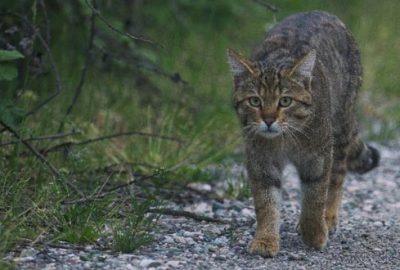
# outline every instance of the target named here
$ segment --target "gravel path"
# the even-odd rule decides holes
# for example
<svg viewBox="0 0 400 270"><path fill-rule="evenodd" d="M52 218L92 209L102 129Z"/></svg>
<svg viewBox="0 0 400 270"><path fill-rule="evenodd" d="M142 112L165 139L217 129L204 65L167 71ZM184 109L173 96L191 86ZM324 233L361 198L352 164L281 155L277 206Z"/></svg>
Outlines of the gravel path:
<svg viewBox="0 0 400 270"><path fill-rule="evenodd" d="M317 251L306 248L297 234L295 228L299 214L299 185L294 169L289 167L285 172L285 181L283 195L281 234L281 249L277 257L268 259L247 254L246 246L255 231L255 215L251 200L244 201L207 199L196 193L183 196L186 200L179 204L171 203L171 207L213 217L229 220L229 224L221 224L195 221L184 217L161 216L159 229L154 234L155 239L154 243L131 254L119 254L96 250L93 246L79 247L66 245L61 248L50 248L44 253L32 248L26 248L19 254L10 254L8 258L14 261L22 269L400 269L400 141L375 146L381 151L382 163L380 167L365 175L349 175L346 180L340 229L330 240L324 251ZM237 165L223 170L222 179L236 179L244 173L244 167ZM195 187L204 192L208 190L221 190L221 181L215 188L206 185Z"/></svg>

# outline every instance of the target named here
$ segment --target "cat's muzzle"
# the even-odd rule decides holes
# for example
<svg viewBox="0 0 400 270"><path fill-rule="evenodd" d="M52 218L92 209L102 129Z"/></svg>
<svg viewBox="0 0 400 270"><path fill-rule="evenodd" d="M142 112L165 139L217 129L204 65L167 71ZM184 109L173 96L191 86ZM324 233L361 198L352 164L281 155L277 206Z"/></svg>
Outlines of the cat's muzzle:
<svg viewBox="0 0 400 270"><path fill-rule="evenodd" d="M262 121L259 125L258 128L257 133L262 136L266 138L271 139L280 136L282 133L282 129L278 123L277 122L273 122L271 125L267 125L266 123Z"/></svg>

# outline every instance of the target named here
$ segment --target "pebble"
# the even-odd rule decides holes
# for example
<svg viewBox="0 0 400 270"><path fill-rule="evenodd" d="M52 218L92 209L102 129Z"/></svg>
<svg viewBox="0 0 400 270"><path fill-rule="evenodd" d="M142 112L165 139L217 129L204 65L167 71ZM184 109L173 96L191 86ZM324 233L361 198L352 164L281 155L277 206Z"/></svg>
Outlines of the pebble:
<svg viewBox="0 0 400 270"><path fill-rule="evenodd" d="M155 267L155 265L160 265L160 263L152 259L144 259L140 261L139 266L142 267L146 268L147 267Z"/></svg>
<svg viewBox="0 0 400 270"><path fill-rule="evenodd" d="M166 264L167 267L177 268L178 267L181 265L181 261L171 260L173 261L168 261Z"/></svg>

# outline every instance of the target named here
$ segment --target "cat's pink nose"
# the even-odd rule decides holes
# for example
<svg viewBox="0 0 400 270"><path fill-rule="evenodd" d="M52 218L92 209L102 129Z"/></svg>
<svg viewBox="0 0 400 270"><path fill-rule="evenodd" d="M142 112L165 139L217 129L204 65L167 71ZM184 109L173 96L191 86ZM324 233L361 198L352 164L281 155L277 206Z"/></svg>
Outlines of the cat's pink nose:
<svg viewBox="0 0 400 270"><path fill-rule="evenodd" d="M275 119L273 118L268 118L264 119L264 121L267 125L269 128L275 121Z"/></svg>

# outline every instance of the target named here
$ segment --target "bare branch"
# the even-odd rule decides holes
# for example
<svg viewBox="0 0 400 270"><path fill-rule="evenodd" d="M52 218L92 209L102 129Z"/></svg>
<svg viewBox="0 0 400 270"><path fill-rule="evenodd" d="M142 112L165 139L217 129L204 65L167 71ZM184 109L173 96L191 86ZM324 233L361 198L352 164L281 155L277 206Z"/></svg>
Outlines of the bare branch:
<svg viewBox="0 0 400 270"><path fill-rule="evenodd" d="M142 181L156 177L164 173L162 170L151 175L143 176L139 178L134 179L125 183L117 185L100 193L96 192L93 196L83 197L79 199L75 200L61 202L66 205L73 204L83 204L95 201L101 199L115 191L122 189L140 181Z"/></svg>
<svg viewBox="0 0 400 270"><path fill-rule="evenodd" d="M252 0L255 2L264 7L268 10L274 13L279 12L279 9L273 5L262 0Z"/></svg>
<svg viewBox="0 0 400 270"><path fill-rule="evenodd" d="M180 210L176 210L167 208L151 208L147 211L151 213L156 213L166 215L177 216L189 218L193 219L197 221L203 221L217 223L221 223L226 224L230 221L210 217L202 215L199 215L192 212Z"/></svg>
<svg viewBox="0 0 400 270"><path fill-rule="evenodd" d="M116 28L112 25L101 15L100 11L93 6L86 0L86 4L91 8L94 13L95 11L96 16L108 27L113 31L119 34L127 37L131 39L136 41L140 41L148 43L153 45L157 45L161 47L163 47L162 45L152 40L146 38L135 36L131 34L120 30Z"/></svg>
<svg viewBox="0 0 400 270"><path fill-rule="evenodd" d="M81 132L72 130L74 131L64 133L60 133L48 135L39 136L35 137L24 138L19 140L15 140L3 142L0 142L0 146L3 146L16 144L24 142L36 141L51 140L63 138L76 135L81 134Z"/></svg>
<svg viewBox="0 0 400 270"><path fill-rule="evenodd" d="M71 182L63 177L56 167L53 166L37 149L28 142L23 140L17 131L13 129L13 128L2 121L0 121L1 126L2 125L11 133L18 139L22 141L22 142L39 160L48 168L55 178L70 187L81 196L85 197L83 193Z"/></svg>
<svg viewBox="0 0 400 270"><path fill-rule="evenodd" d="M94 40L95 36L96 28L95 21L96 13L95 8L97 8L96 1L97 0L93 0L93 5L92 14L90 20L90 26L88 42L85 55L86 55L84 64L78 84L75 90L75 93L69 106L68 107L66 112L62 120L61 120L58 132L61 132L64 126L67 116L71 113L73 108L77 101L82 91L82 88L84 84L89 64L91 62L91 58Z"/></svg>
<svg viewBox="0 0 400 270"><path fill-rule="evenodd" d="M55 78L55 92L49 95L46 99L42 101L31 110L24 115L27 117L34 114L45 105L48 103L61 93L62 87L61 78L57 67L54 60L52 53L48 44L36 27L32 22L23 15L13 12L7 12L5 13L0 13L1 14L7 14L18 18L30 27L31 29L38 38L46 52L49 58L50 66Z"/></svg>
<svg viewBox="0 0 400 270"><path fill-rule="evenodd" d="M50 45L51 36L50 31L50 20L47 11L46 5L44 1L45 0L40 0L39 3L39 4L41 7L44 17L45 25L45 29L46 37L45 39L48 45Z"/></svg>
<svg viewBox="0 0 400 270"><path fill-rule="evenodd" d="M64 142L60 144L54 146L46 150L43 150L43 153L46 154L50 152L56 151L60 149L67 148L74 146L84 145L101 141L106 140L115 139L113 138L128 136L138 136L149 137L166 140L177 142L178 144L182 144L184 142L179 139L172 137L155 134L151 133L139 132L134 131L132 132L125 132L108 135L82 141L78 142L68 141L70 142Z"/></svg>
<svg viewBox="0 0 400 270"><path fill-rule="evenodd" d="M128 61L131 65L138 69L143 69L151 72L157 75L167 78L173 82L176 83L180 83L186 87L189 83L185 80L182 77L178 72L172 73L170 73L166 72L159 67L154 63L148 59L147 60L144 56L134 55L123 55L119 53L108 51L100 47L96 47L98 49L106 55L117 60L121 61L132 59L131 61Z"/></svg>

